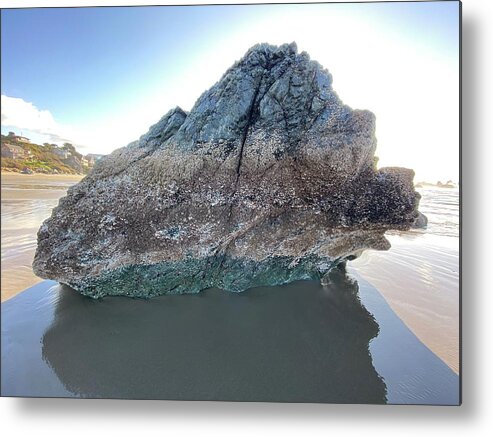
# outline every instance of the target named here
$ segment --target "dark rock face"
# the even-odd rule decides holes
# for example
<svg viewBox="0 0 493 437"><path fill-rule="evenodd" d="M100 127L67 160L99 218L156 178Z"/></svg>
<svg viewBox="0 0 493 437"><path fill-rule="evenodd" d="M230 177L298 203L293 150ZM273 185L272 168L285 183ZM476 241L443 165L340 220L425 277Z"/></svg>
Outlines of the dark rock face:
<svg viewBox="0 0 493 437"><path fill-rule="evenodd" d="M33 267L38 276L55 279L93 297L118 294L146 297L169 293L190 293L214 286L233 291L241 291L253 286L279 284L299 279L320 278L341 261L356 256L366 248L389 249L384 233L387 229L409 229L418 215L419 196L413 189L413 170L398 168L376 168L375 116L369 111L353 110L341 102L331 86L332 76L305 53L298 54L294 44L277 47L261 44L254 47L227 71L218 83L202 95L188 115L178 107L169 112L140 139L102 159L85 179L71 188L38 232L38 246Z"/></svg>

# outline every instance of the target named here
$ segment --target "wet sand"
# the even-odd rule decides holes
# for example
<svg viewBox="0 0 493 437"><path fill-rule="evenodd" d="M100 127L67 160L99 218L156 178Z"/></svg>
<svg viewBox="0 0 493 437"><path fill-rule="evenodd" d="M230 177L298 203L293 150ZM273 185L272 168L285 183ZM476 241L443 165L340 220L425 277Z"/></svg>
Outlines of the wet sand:
<svg viewBox="0 0 493 437"><path fill-rule="evenodd" d="M418 233L398 234L387 235L393 247L387 252L367 251L359 258L349 263L350 267L378 289L394 311L417 336L455 372L459 374L459 257L458 238Z"/></svg>
<svg viewBox="0 0 493 437"><path fill-rule="evenodd" d="M398 318L375 288L361 278L357 282L339 270L327 287L315 281L298 281L283 286L254 288L241 293L230 293L213 288L194 295L162 296L149 300L115 297L93 300L52 281L44 281L2 304L2 396L24 396L247 401L421 404L455 405L459 404L459 377L424 345Z"/></svg>
<svg viewBox="0 0 493 437"><path fill-rule="evenodd" d="M1 177L1 301L8 299L42 280L33 274L31 266L35 252L37 231L42 222L50 216L52 208L58 204L58 200L65 195L67 189L82 179L82 176L66 175L48 175L38 174L28 175L2 172Z"/></svg>

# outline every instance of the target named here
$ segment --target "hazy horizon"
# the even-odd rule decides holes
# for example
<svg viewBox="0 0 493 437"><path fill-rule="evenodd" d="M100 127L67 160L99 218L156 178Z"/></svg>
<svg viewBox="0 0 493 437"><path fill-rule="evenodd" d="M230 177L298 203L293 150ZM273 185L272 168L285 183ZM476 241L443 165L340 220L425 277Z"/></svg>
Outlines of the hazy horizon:
<svg viewBox="0 0 493 437"><path fill-rule="evenodd" d="M35 143L70 141L85 153L108 153L135 140L170 109L178 105L189 111L202 93L212 86L235 61L242 57L248 48L262 41L277 45L296 40L299 52L306 51L332 73L334 89L345 103L354 108L370 110L376 114L379 166L401 166L415 169L417 181L458 180L459 168L459 2L413 3L323 4L171 7L127 7L68 9L2 9L2 133L14 132L31 138Z"/></svg>

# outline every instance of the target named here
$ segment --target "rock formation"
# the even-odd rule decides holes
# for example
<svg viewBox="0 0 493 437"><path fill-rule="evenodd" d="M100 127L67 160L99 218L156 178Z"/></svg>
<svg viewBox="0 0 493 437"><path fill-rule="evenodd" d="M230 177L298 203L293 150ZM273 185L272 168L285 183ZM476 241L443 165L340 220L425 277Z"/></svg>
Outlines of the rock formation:
<svg viewBox="0 0 493 437"><path fill-rule="evenodd" d="M418 216L419 195L413 189L413 170L398 168L376 168L375 116L367 110L354 110L343 104L333 89L331 75L304 52L298 55L295 43L278 47L265 44L256 45L231 67L215 85L201 96L189 113L177 108L170 111L140 139L102 159L85 179L71 188L38 231L38 246L33 266L37 276L58 280L89 296L120 295L147 297L170 293L193 293L213 286L232 291L242 291L253 286L286 283L297 279L320 278L336 265L368 248L388 250L389 244L383 235L387 229L408 229Z"/></svg>

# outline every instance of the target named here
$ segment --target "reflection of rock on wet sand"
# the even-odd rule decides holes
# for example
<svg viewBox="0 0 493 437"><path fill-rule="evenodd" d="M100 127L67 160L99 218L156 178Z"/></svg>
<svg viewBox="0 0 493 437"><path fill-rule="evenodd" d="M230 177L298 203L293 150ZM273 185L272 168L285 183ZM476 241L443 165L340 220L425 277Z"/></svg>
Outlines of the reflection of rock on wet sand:
<svg viewBox="0 0 493 437"><path fill-rule="evenodd" d="M43 357L52 367L67 389L83 396L103 397L220 400L264 401L385 403L386 386L373 367L367 343L378 334L378 324L360 303L357 295L358 285L338 270L331 279L330 285L323 287L314 282L302 281L279 287L257 288L241 294L234 294L212 289L196 295L166 296L148 300L135 300L117 297L96 301L82 296L66 287L61 291L54 322L43 337Z"/></svg>

